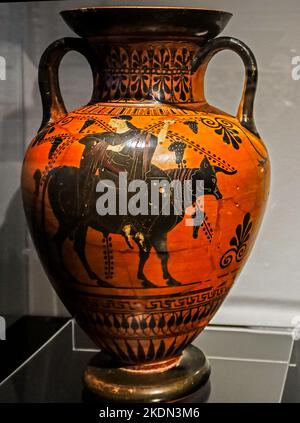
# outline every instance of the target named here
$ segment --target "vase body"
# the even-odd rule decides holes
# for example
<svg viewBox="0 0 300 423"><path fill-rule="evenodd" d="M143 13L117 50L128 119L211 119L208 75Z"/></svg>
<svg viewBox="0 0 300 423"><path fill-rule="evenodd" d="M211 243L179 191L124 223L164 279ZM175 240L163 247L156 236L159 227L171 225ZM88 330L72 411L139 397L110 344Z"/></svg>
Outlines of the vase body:
<svg viewBox="0 0 300 423"><path fill-rule="evenodd" d="M51 46L43 56L40 68L40 84L44 108L44 117L41 129L28 148L23 165L22 186L24 205L32 237L48 277L72 316L98 346L123 364L135 368L168 368L179 358L181 353L206 326L219 308L243 266L252 247L263 215L269 188L269 163L267 151L255 128L252 111L256 80L251 79L249 52L244 53L224 39L217 46L211 43L230 17L222 12L163 10L166 21L173 25L173 31L159 21L155 32L146 11L144 27L135 17L136 9L119 9L116 19L114 9L87 9L86 14L79 11L64 12L63 17L82 38L64 40ZM99 215L99 182L112 180L117 186L117 198L126 187L120 187L120 174L125 175L128 183L137 180L147 183L198 180L204 180L203 196L193 196L180 215L163 214L161 210L155 216L130 213ZM204 96L203 80L208 61L213 54L223 48L231 48L240 54L246 67L245 89L237 117L229 115L208 104ZM90 62L94 77L93 97L90 104L70 112L65 111L57 83L57 66L63 54L70 49L81 51ZM193 30L186 20L195 13L200 14ZM97 22L106 23L99 31ZM161 197L165 191L163 185L159 190ZM152 14L160 15L161 11L151 10ZM200 220L196 221L195 212L199 212Z"/></svg>

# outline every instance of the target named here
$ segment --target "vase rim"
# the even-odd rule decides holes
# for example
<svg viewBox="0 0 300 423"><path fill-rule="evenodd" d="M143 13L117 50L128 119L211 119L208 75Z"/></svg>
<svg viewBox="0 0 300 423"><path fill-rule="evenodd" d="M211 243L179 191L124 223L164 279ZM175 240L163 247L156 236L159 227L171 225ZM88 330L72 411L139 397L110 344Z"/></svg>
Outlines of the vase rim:
<svg viewBox="0 0 300 423"><path fill-rule="evenodd" d="M195 37L199 39L207 40L215 37L222 31L232 16L232 13L224 11L205 8L190 7L144 6L104 6L102 7L84 7L64 10L60 12L61 16L71 29L78 35L85 38L126 36L147 38L156 37L178 38Z"/></svg>
<svg viewBox="0 0 300 423"><path fill-rule="evenodd" d="M79 10L79 11L100 9L157 9L180 10L196 10L212 12L216 12L228 14L232 15L232 13L230 12L219 9L213 9L202 7L177 6L152 6L142 5L144 6L138 5L116 5L112 6L92 6L73 8L69 9L65 9L60 13L64 12L73 11Z"/></svg>

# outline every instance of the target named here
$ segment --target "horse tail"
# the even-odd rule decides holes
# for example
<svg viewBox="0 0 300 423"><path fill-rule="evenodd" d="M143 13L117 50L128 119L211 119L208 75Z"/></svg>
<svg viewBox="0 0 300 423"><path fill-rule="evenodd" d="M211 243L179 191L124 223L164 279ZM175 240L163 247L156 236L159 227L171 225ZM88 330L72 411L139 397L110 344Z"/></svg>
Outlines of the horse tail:
<svg viewBox="0 0 300 423"><path fill-rule="evenodd" d="M46 238L46 232L45 213L45 200L47 188L49 182L51 177L52 177L54 172L57 169L52 169L54 170L49 171L45 179L43 186L41 202L41 216L42 232Z"/></svg>
<svg viewBox="0 0 300 423"><path fill-rule="evenodd" d="M39 194L39 190L40 182L42 175L41 171L38 168L35 172L33 177L35 181L35 194L38 198Z"/></svg>

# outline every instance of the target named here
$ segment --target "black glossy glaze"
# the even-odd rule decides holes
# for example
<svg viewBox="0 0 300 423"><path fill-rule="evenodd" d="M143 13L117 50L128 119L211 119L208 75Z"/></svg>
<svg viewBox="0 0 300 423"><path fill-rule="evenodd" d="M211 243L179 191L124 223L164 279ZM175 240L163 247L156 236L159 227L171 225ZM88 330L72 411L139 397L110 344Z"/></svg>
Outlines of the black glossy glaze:
<svg viewBox="0 0 300 423"><path fill-rule="evenodd" d="M102 37L115 36L120 37L133 35L135 38L140 37L145 37L148 39L152 36L155 38L164 36L168 38L181 37L179 38L192 37L196 37L200 39L207 40L217 36L224 28L233 14L227 12L211 10L191 8L153 7L102 7L100 8L85 8L62 11L61 14L63 18L76 34L82 37Z"/></svg>

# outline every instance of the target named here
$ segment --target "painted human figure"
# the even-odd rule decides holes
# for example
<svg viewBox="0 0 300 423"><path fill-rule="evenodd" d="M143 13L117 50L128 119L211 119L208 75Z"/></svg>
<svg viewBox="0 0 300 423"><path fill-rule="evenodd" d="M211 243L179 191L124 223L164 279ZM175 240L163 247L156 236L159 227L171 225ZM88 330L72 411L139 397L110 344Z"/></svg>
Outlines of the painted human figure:
<svg viewBox="0 0 300 423"><path fill-rule="evenodd" d="M81 174L88 172L89 176L96 173L98 169L105 168L116 173L123 171L128 171L128 180L139 179L146 180L147 174L151 168L151 161L158 143L163 141L167 133L170 124L175 122L166 120L163 127L157 136L151 133L136 127L130 121L132 116L111 117L109 124L116 132L104 132L86 136L79 141L81 144L85 145L80 164Z"/></svg>
<svg viewBox="0 0 300 423"><path fill-rule="evenodd" d="M147 180L147 176L151 169L151 162L156 148L159 142L163 142L167 134L170 125L176 121L166 120L162 128L157 136L151 133L136 127L131 122L131 116L111 117L109 124L116 131L92 134L82 138L79 142L85 146L80 163L80 172L79 181L80 193L81 215L86 216L89 210L89 197L92 193L95 187L91 185L92 177L101 173L103 169L110 171L116 174L120 172L127 172L128 182L134 179ZM129 219L124 225L123 231L127 242L131 234L132 230Z"/></svg>

